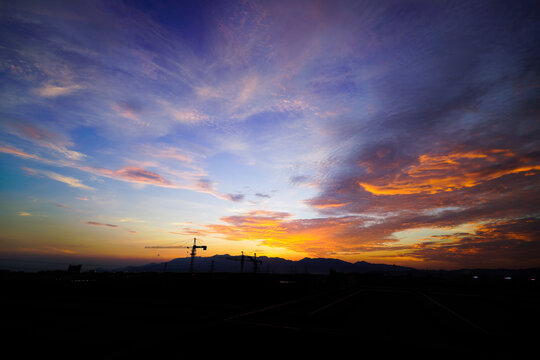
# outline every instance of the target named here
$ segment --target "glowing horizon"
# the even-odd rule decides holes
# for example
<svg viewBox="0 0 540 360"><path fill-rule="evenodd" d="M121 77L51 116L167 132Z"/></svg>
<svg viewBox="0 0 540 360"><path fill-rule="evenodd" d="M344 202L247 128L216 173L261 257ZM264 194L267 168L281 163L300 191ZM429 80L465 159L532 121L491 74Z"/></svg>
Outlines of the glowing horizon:
<svg viewBox="0 0 540 360"><path fill-rule="evenodd" d="M150 251L144 246L188 244L196 237L209 247L201 256L248 253L298 260L304 257L326 257L438 269L493 267L522 268L540 266L538 74L538 27L535 23L540 7L532 2L518 5L507 2L445 4L436 2L414 4L388 0L374 4L358 1L284 1L108 2L28 1L2 3L0 131L1 257L7 261L39 259L46 261L137 264L187 255L179 250Z"/></svg>

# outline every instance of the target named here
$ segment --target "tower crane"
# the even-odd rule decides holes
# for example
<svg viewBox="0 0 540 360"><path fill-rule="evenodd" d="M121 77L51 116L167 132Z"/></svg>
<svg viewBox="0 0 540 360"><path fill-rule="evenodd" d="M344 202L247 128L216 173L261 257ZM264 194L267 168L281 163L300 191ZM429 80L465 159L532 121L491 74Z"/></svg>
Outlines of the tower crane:
<svg viewBox="0 0 540 360"><path fill-rule="evenodd" d="M192 248L191 253L190 272L193 273L193 270L194 258L196 255L196 251L199 247L200 248L204 250L207 250L207 246L205 246L197 245L196 241L198 241L194 237L194 241L192 246L184 246L180 245L176 246L145 246L145 248L157 249L164 248Z"/></svg>
<svg viewBox="0 0 540 360"><path fill-rule="evenodd" d="M257 272L258 264L262 264L262 260L258 260L256 254L256 252L252 258L252 256L244 255L243 250L242 253L240 257L239 258L237 257L230 258L230 260L239 261L241 262L241 272L243 272L244 264L246 257L249 261L253 262L254 272L255 273Z"/></svg>

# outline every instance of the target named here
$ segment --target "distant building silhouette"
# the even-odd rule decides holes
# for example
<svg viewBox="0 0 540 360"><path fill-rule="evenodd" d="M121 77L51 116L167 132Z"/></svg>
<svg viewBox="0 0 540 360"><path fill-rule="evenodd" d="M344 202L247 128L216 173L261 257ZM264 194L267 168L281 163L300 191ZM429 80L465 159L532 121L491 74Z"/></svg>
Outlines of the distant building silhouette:
<svg viewBox="0 0 540 360"><path fill-rule="evenodd" d="M77 274L79 274L81 271L82 265L72 265L70 264L68 268L68 273Z"/></svg>

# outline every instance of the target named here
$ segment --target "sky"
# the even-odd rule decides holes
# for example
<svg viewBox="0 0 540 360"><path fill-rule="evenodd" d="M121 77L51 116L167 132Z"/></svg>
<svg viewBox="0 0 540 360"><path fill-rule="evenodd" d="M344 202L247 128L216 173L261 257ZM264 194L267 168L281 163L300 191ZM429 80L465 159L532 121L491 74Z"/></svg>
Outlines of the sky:
<svg viewBox="0 0 540 360"><path fill-rule="evenodd" d="M540 266L540 47L540 6L534 1L157 1L2 1L0 3L0 267L78 263L90 266L136 265L188 256L194 238L208 249L199 256L246 253L295 260L320 257L410 266L421 269L523 268ZM148 249L144 246L186 246L174 249Z"/></svg>

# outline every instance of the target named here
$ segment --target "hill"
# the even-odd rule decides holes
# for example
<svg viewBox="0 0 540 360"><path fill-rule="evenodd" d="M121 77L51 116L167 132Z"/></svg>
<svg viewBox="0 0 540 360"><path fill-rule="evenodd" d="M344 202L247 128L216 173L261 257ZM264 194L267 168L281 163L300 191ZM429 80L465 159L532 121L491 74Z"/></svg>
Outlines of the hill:
<svg viewBox="0 0 540 360"><path fill-rule="evenodd" d="M256 271L262 273L294 273L327 274L333 271L343 273L362 273L385 272L403 272L414 271L414 268L383 264L374 264L362 261L360 262L352 263L337 259L327 258L305 258L299 261L287 260L282 258L261 256L256 258L257 262L257 267L255 270L255 263L250 257L246 256L242 265L241 256L233 256L227 254L223 255L217 255L210 257L195 257L193 268L195 272L252 272ZM142 272L161 272L165 271L176 272L185 272L190 271L191 259L189 256L184 258L177 258L166 262L156 263L152 263L140 266L131 266L115 269L117 271Z"/></svg>

